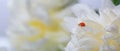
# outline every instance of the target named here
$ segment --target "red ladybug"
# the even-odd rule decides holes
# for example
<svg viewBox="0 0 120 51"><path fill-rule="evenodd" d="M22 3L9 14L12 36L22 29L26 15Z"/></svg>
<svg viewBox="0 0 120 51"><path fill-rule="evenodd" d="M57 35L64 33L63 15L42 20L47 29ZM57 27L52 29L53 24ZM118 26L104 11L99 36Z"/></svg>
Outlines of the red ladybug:
<svg viewBox="0 0 120 51"><path fill-rule="evenodd" d="M80 22L79 25L81 27L85 27L87 25L83 22Z"/></svg>

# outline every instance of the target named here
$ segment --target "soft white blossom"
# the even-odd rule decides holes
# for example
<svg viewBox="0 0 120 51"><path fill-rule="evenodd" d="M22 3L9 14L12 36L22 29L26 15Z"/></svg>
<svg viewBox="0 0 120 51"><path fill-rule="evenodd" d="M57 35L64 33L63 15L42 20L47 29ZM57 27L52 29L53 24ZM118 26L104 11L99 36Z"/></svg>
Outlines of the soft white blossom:
<svg viewBox="0 0 120 51"><path fill-rule="evenodd" d="M64 19L65 23L64 24L68 32L69 31L71 34L71 39L65 49L67 51L119 51L120 49L119 50L120 45L119 47L120 39L119 41L120 35L119 37L120 33L120 19L119 10L120 12L119 8L120 10L119 6L114 6L110 0L105 0L103 3L102 8L98 10L98 12L97 14L94 10L87 6L82 4L77 4L72 7L74 8L71 8L71 9L76 17L68 17ZM85 26L83 27L82 28L79 24L81 23L81 21L85 23Z"/></svg>
<svg viewBox="0 0 120 51"><path fill-rule="evenodd" d="M61 21L64 17L68 16L72 16L72 13L69 8L72 3L73 0L10 0L9 5L11 16L11 18L9 22L10 22L9 25L7 32L7 36L8 36L13 47L13 51L54 51L63 50L65 46L68 41L69 36L67 34L69 33L67 33L62 29L60 23L63 21Z"/></svg>

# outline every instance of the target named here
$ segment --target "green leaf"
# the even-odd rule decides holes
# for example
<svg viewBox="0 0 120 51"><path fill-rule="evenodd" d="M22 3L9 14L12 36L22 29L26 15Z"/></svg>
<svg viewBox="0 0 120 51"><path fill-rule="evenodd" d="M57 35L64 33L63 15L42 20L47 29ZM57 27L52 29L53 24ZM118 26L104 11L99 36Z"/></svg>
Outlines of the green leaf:
<svg viewBox="0 0 120 51"><path fill-rule="evenodd" d="M116 6L120 4L120 0L112 0L113 2Z"/></svg>

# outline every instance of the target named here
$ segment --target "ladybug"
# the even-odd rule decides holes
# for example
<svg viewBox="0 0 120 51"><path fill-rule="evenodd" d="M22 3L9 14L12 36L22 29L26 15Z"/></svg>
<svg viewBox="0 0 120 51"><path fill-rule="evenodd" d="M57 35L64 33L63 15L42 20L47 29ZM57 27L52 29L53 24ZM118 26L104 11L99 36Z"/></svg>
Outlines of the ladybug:
<svg viewBox="0 0 120 51"><path fill-rule="evenodd" d="M87 25L83 22L80 22L79 25L81 27L85 27Z"/></svg>

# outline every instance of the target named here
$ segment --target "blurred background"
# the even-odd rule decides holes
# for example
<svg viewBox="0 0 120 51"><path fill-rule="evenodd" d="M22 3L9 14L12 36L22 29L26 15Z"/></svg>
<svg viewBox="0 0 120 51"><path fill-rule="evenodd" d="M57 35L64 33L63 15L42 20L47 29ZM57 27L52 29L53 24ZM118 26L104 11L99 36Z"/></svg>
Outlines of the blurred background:
<svg viewBox="0 0 120 51"><path fill-rule="evenodd" d="M5 47L11 48L11 47L6 37L6 32L4 31L8 28L6 27L9 26L8 24L10 16L10 13L8 7L7 9L8 0L0 0L0 48ZM82 3L86 4L94 9L99 9L101 4L101 0L79 0L80 3ZM120 3L120 0L113 0L113 2L116 6L117 5Z"/></svg>
<svg viewBox="0 0 120 51"><path fill-rule="evenodd" d="M7 1L9 0L0 0L0 36L5 36L5 30L7 27L9 16L9 11L7 7Z"/></svg>

